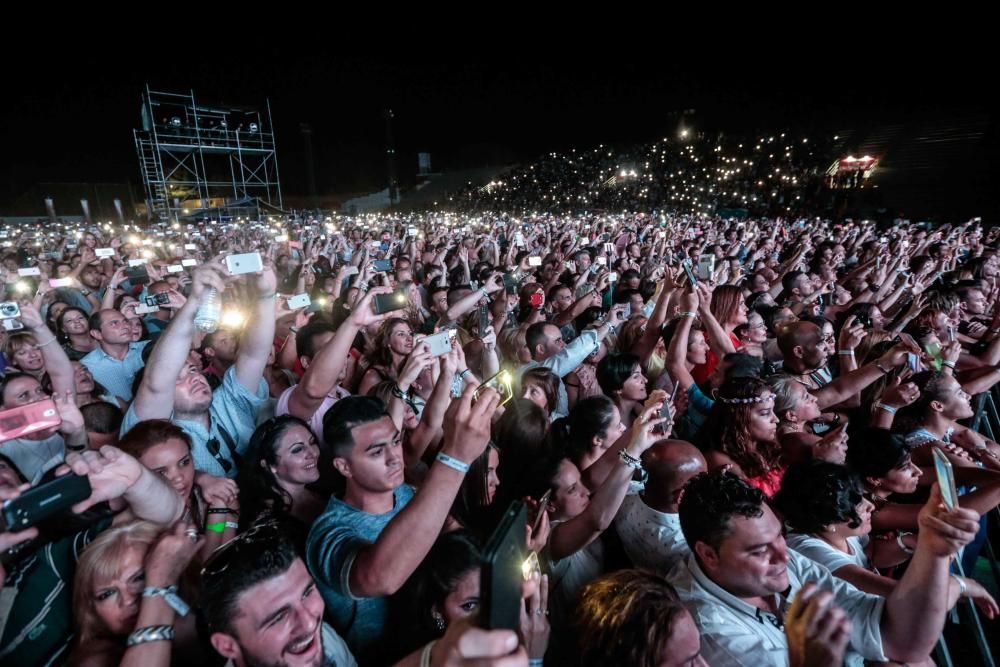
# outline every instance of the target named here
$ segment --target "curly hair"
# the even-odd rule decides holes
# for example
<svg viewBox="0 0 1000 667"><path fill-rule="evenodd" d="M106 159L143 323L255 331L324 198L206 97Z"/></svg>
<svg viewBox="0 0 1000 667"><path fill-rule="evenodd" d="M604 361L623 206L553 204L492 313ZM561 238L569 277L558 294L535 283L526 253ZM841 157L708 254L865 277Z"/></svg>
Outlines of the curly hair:
<svg viewBox="0 0 1000 667"><path fill-rule="evenodd" d="M671 586L662 576L644 570L628 569L608 574L592 581L582 590L576 610L574 622L578 637L582 667L603 667L607 665L628 665L634 667L655 667L661 663L664 650L671 637L677 619L687 612Z"/></svg>
<svg viewBox="0 0 1000 667"><path fill-rule="evenodd" d="M857 528L862 523L856 509L862 498L862 485L860 479L845 466L815 459L805 463L791 466L783 477L780 489L773 499L776 507L781 511L786 523L792 531L804 534L815 534L821 532L829 525L846 522L850 528Z"/></svg>
<svg viewBox="0 0 1000 667"><path fill-rule="evenodd" d="M909 381L916 385L920 392L916 401L899 409L891 427L894 433L905 434L917 429L929 418L931 410L930 404L935 401L946 401L946 394L942 385L951 377L937 371L924 371L911 377Z"/></svg>
<svg viewBox="0 0 1000 667"><path fill-rule="evenodd" d="M701 433L702 449L720 451L728 456L751 478L765 474L780 463L780 451L776 442L756 441L751 434L750 423L752 412L758 408L758 403L727 403L727 399L752 399L771 392L769 385L759 378L732 378L726 380L718 391L718 396Z"/></svg>
<svg viewBox="0 0 1000 667"><path fill-rule="evenodd" d="M751 486L743 479L730 472L702 473L692 478L685 486L679 509L679 519L682 531L687 543L693 551L696 543L701 542L717 550L723 541L730 533L730 521L732 517L758 518L762 516L766 498L762 491Z"/></svg>

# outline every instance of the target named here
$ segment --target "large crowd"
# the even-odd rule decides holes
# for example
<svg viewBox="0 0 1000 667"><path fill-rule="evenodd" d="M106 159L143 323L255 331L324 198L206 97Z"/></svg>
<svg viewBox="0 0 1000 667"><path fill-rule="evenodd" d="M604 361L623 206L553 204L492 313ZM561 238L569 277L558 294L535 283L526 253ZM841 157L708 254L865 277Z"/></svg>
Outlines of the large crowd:
<svg viewBox="0 0 1000 667"><path fill-rule="evenodd" d="M964 597L993 619L999 607L984 586L968 576L986 538L982 516L1000 503L1000 446L969 427L973 398L1000 382L1000 233L977 222L937 226L781 216L733 219L700 214L542 214L519 217L480 212L162 224L41 225L1 230L0 499L5 502L0 535L0 665L164 665L584 665L589 666L927 664L950 611ZM504 626L496 581L512 578L489 555L497 534L515 534L519 554L515 622ZM557 174L554 197L591 197ZM950 463L958 499L936 472Z"/></svg>

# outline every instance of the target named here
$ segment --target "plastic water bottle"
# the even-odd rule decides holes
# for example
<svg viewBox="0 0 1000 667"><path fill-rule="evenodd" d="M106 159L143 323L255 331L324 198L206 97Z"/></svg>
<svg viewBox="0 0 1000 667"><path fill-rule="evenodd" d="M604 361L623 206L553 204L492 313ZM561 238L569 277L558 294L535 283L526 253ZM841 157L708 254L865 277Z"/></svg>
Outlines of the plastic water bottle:
<svg viewBox="0 0 1000 667"><path fill-rule="evenodd" d="M216 331L219 327L221 312L221 301L220 296L217 290L213 288L207 290L203 295L196 313L194 322L197 329L203 333L211 333Z"/></svg>

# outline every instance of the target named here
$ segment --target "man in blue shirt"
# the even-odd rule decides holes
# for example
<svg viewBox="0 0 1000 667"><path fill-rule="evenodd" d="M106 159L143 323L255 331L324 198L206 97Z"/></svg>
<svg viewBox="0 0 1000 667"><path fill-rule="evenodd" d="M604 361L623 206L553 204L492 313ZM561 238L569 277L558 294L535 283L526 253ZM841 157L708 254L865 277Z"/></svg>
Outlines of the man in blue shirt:
<svg viewBox="0 0 1000 667"><path fill-rule="evenodd" d="M192 295L179 310L155 345L132 404L124 418L121 429L122 435L143 419L170 419L192 437L192 452L196 469L218 476L236 477L240 455L244 453L255 428L257 411L269 396L267 383L263 378L275 331L275 296L276 278L272 268L267 265L257 276L250 276L257 290L246 321L254 323L245 330L236 362L226 373L221 386L214 393L200 369L188 360L195 328L194 319L203 295L209 288L224 292L227 273L219 261L199 266L192 275Z"/></svg>
<svg viewBox="0 0 1000 667"><path fill-rule="evenodd" d="M383 653L394 645L387 628L388 597L399 590L426 556L440 532L470 464L485 450L490 438L490 420L500 399L496 393L487 389L473 405L474 388L470 384L445 424L443 447L417 493L403 482L404 465L400 433L380 400L368 397L348 397L337 402L327 413L324 420L325 445L333 455L333 465L347 481L343 498L332 497L324 513L314 522L307 541L306 561L326 603L327 619L346 640L361 664L376 664L388 657Z"/></svg>
<svg viewBox="0 0 1000 667"><path fill-rule="evenodd" d="M91 336L99 342L99 347L86 354L81 360L82 364L88 368L96 381L105 387L110 393L127 401L132 400L132 387L134 379L139 370L143 368L142 351L149 341L136 342L132 341L130 324L120 311L109 309L98 311L90 316L89 323Z"/></svg>

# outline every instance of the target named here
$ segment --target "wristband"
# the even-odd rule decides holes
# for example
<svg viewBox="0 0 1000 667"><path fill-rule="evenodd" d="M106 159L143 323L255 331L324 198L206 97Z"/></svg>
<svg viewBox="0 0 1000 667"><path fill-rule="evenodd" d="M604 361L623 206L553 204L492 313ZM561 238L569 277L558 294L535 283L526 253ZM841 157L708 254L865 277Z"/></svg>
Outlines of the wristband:
<svg viewBox="0 0 1000 667"><path fill-rule="evenodd" d="M215 532L220 534L224 532L226 528L226 522L217 522L215 523L210 523L205 526L207 531Z"/></svg>
<svg viewBox="0 0 1000 667"><path fill-rule="evenodd" d="M906 545L903 540L904 536L910 533L899 532L896 538L896 542L899 548L905 553L909 554L913 554L914 550Z"/></svg>
<svg viewBox="0 0 1000 667"><path fill-rule="evenodd" d="M838 355L849 356L854 356L856 351L852 350L844 349L846 350L838 350Z"/></svg>
<svg viewBox="0 0 1000 667"><path fill-rule="evenodd" d="M160 625L158 626L150 626L139 628L134 631L128 636L127 643L127 648L149 642L164 640L169 641L173 639L175 634L173 626L169 625Z"/></svg>
<svg viewBox="0 0 1000 667"><path fill-rule="evenodd" d="M888 405L881 402L876 402L874 408L883 410L892 415L896 415L898 409Z"/></svg>
<svg viewBox="0 0 1000 667"><path fill-rule="evenodd" d="M463 462L440 451L436 456L436 460L440 462L446 466L463 474L468 473L470 466Z"/></svg>
<svg viewBox="0 0 1000 667"><path fill-rule="evenodd" d="M165 588L147 587L142 591L142 597L162 597L167 604L180 616L185 616L190 612L190 608L177 593L177 585L172 585Z"/></svg>

